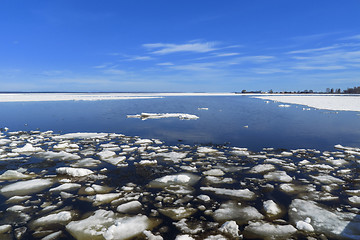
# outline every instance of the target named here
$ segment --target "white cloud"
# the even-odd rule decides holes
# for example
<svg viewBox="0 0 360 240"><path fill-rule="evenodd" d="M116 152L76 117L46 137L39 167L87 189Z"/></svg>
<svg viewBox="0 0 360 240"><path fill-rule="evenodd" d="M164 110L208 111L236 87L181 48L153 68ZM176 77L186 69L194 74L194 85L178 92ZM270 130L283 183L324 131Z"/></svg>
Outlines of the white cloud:
<svg viewBox="0 0 360 240"><path fill-rule="evenodd" d="M177 44L165 43L161 43L143 44L143 47L150 49L152 54L160 54L160 55L173 53L180 52L192 52L203 53L212 51L217 50L213 47L216 45L214 42L208 42L202 43L198 42L196 43Z"/></svg>
<svg viewBox="0 0 360 240"><path fill-rule="evenodd" d="M346 69L346 67L344 66L339 65L327 66L316 66L312 65L314 66L302 65L298 65L300 66L296 66L292 67L295 69L302 70L323 70L327 71L338 70Z"/></svg>
<svg viewBox="0 0 360 240"><path fill-rule="evenodd" d="M105 69L103 72L103 73L113 75L122 75L126 74L126 72L122 70L110 68L111 69Z"/></svg>
<svg viewBox="0 0 360 240"><path fill-rule="evenodd" d="M216 54L216 56L220 57L235 56L240 54L238 53L219 53L221 54Z"/></svg>
<svg viewBox="0 0 360 240"><path fill-rule="evenodd" d="M335 49L340 47L337 45L334 46L331 46L319 48L308 49L298 50L288 52L288 54L292 54L307 53L317 52L329 50Z"/></svg>
<svg viewBox="0 0 360 240"><path fill-rule="evenodd" d="M163 66L173 66L174 64L170 62L162 62L164 63L159 63L156 65Z"/></svg>

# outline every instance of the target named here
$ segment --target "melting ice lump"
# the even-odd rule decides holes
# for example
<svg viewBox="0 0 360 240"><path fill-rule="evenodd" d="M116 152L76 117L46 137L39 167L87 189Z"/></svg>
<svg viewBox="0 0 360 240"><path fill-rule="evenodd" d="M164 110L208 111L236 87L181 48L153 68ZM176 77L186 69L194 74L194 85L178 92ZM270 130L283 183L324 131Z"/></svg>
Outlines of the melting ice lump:
<svg viewBox="0 0 360 240"><path fill-rule="evenodd" d="M339 212L335 210L329 210L312 201L307 201L299 199L296 199L291 202L289 213L290 218L293 223L298 226L299 222L303 225L301 221L305 222L308 217L311 221L311 225L316 233L322 233L329 237L337 239L360 239L360 216L353 213L349 213Z"/></svg>
<svg viewBox="0 0 360 240"><path fill-rule="evenodd" d="M77 221L73 221L67 224L66 228L69 233L78 240L98 239L115 240L129 239L129 238L137 236L145 230L149 230L152 226L152 224L149 218L143 215L139 215L132 217L121 217L113 212L100 209L100 210L95 211L93 215L85 219Z"/></svg>
<svg viewBox="0 0 360 240"><path fill-rule="evenodd" d="M50 187L53 183L53 181L49 179L32 179L34 180L21 181L11 184L7 185L0 190L0 193L6 197L10 197L18 195L22 196L40 192Z"/></svg>
<svg viewBox="0 0 360 240"><path fill-rule="evenodd" d="M171 185L192 185L196 183L200 178L200 177L193 174L187 173L181 173L183 174L169 175L165 176L154 180L149 183L149 187L156 188L162 188Z"/></svg>
<svg viewBox="0 0 360 240"><path fill-rule="evenodd" d="M261 221L259 222L253 222L246 226L244 230L244 236L248 238L260 238L266 240L285 239L289 239L293 234L297 232L297 229L295 228L291 225L278 225Z"/></svg>
<svg viewBox="0 0 360 240"><path fill-rule="evenodd" d="M249 206L244 206L239 203L233 202L231 202L233 201L221 204L220 208L215 211L213 215L214 219L219 222L230 220L234 220L239 224L245 224L250 221L253 220L259 220L264 218L264 217L261 213L260 214L256 208Z"/></svg>
<svg viewBox="0 0 360 240"><path fill-rule="evenodd" d="M67 175L74 177L82 177L90 174L94 174L92 173L94 172L88 169L82 168L62 167L59 167L61 168L57 168L56 171L58 174L62 174Z"/></svg>

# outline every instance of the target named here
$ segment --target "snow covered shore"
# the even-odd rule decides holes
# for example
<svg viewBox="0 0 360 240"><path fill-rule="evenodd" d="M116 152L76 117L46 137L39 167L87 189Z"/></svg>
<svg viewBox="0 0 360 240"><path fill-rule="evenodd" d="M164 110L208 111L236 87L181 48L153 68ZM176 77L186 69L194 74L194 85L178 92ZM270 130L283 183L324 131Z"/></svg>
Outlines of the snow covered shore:
<svg viewBox="0 0 360 240"><path fill-rule="evenodd" d="M45 101L81 101L108 100L131 99L144 99L159 98L169 96L234 96L234 93L0 93L0 102L22 102Z"/></svg>
<svg viewBox="0 0 360 240"><path fill-rule="evenodd" d="M254 98L275 101L285 103L304 105L315 108L320 109L340 111L360 111L360 96L348 95L307 95L301 94L303 95L268 95L254 96Z"/></svg>

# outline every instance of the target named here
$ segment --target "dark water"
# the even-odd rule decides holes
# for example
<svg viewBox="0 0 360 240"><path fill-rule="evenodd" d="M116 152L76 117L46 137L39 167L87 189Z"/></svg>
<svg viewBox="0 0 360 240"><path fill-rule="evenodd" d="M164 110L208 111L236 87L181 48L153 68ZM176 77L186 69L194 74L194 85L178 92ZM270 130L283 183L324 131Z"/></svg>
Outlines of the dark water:
<svg viewBox="0 0 360 240"><path fill-rule="evenodd" d="M302 148L313 148L321 150L332 149L335 144L356 147L360 147L360 116L355 112L339 112L324 110L318 110L302 111L303 106L293 105L288 108L277 107L280 103L271 102L266 104L264 100L256 99L245 96L232 96L230 97L170 97L155 99L144 99L97 101L32 102L18 103L0 103L1 116L0 121L0 127L10 127L10 131L38 129L42 131L51 130L62 133L75 132L110 132L121 133L131 136L137 135L146 138L157 138L163 140L167 144L176 144L180 143L193 144L226 144L230 146L246 147L257 152L264 147L269 147L289 149ZM145 120L126 118L128 114L139 114L143 112L156 113L185 113L194 114L201 117L197 120L181 120L173 118L169 119ZM210 108L208 110L197 110L202 107Z"/></svg>

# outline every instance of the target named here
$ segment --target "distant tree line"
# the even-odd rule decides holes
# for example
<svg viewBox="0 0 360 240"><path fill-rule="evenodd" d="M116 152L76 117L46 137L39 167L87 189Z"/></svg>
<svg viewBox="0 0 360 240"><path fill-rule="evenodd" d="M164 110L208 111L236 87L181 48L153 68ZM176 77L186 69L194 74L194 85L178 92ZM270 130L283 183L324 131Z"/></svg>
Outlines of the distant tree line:
<svg viewBox="0 0 360 240"><path fill-rule="evenodd" d="M349 88L346 90L344 90L344 93L349 94L360 94L360 85L359 87Z"/></svg>
<svg viewBox="0 0 360 240"><path fill-rule="evenodd" d="M271 89L265 92L260 90L254 91L243 90L240 92L234 92L237 93L247 93L251 94L256 93L261 93L265 94L269 93L270 94L274 93L291 94L314 94L312 93L320 94L324 93L331 94L343 94L341 93L348 94L360 94L360 86L352 88L348 88L347 90L340 91L342 90L339 88L336 89L332 88L326 88L326 92L316 92L312 90L294 91L284 91L276 92Z"/></svg>

